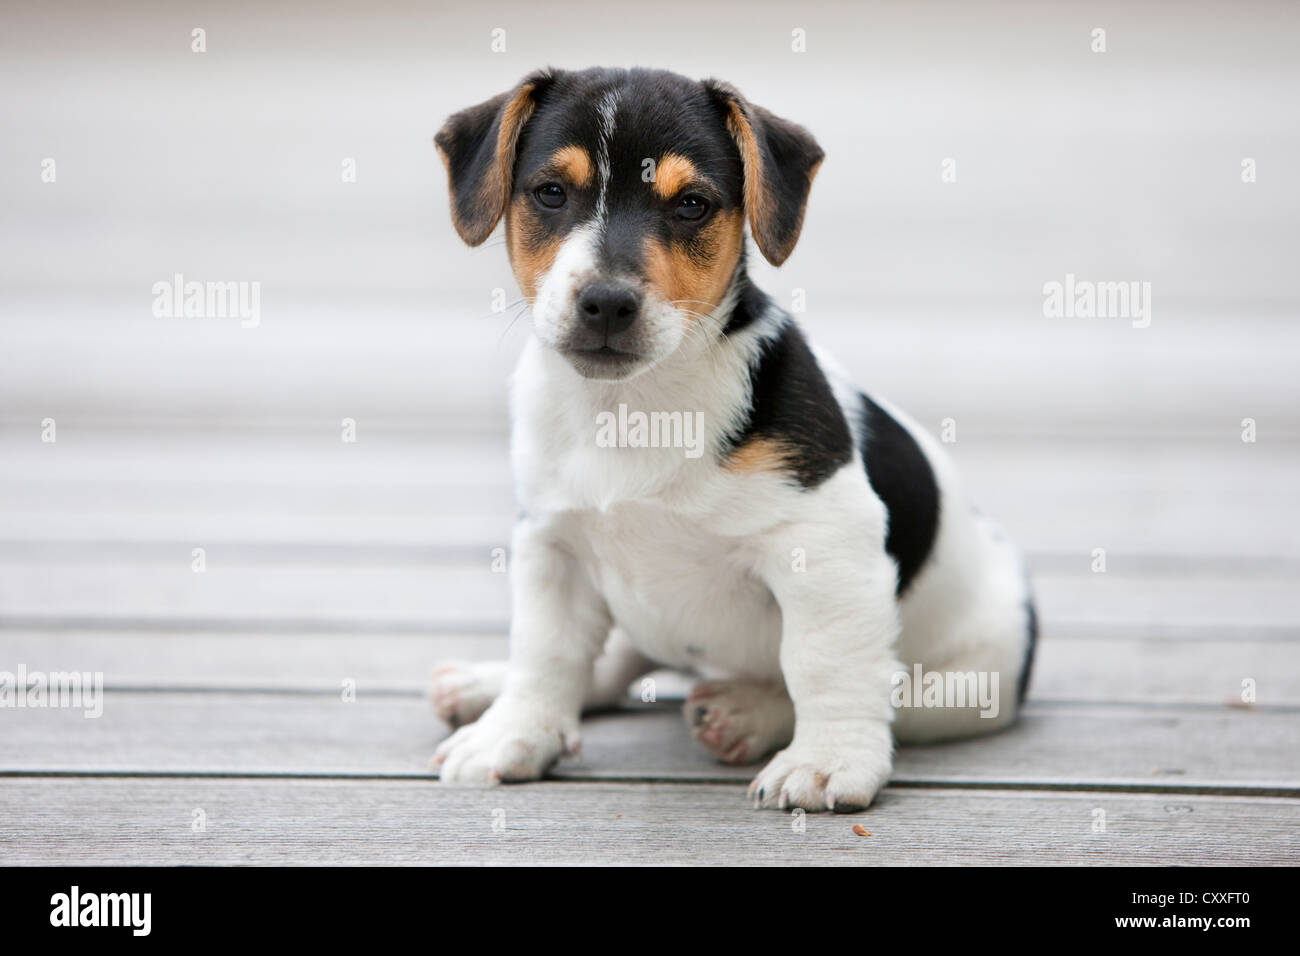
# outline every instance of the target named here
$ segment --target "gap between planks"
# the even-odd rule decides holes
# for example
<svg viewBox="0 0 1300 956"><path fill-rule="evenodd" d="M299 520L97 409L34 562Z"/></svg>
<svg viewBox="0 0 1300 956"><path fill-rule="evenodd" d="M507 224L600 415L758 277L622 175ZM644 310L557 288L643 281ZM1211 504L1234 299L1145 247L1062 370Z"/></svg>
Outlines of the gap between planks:
<svg viewBox="0 0 1300 956"><path fill-rule="evenodd" d="M1300 785L1240 784L1227 785L1130 782L981 780L954 778L934 780L891 777L884 790L923 790L1028 793L1098 793L1237 797L1300 800ZM402 782L432 786L447 792L501 792L519 788L517 784L505 784L500 787L444 787L434 775L417 773L369 773L249 771L203 771L47 770L33 771L0 769L0 779L122 780L205 780L385 782ZM745 786L743 779L728 777L603 773L597 771L574 776L559 772L528 785L564 784L594 786L616 784L694 787Z"/></svg>

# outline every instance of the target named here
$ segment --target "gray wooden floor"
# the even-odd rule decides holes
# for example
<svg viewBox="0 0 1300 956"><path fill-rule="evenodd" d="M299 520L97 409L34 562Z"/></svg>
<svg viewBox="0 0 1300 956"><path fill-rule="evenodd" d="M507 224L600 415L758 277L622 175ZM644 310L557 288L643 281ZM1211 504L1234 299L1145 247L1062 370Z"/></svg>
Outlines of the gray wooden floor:
<svg viewBox="0 0 1300 956"><path fill-rule="evenodd" d="M506 577L492 570L491 549L505 546L512 509L503 438L451 439L411 432L370 433L351 446L332 432L91 428L62 430L55 445L32 440L31 428L0 432L0 670L102 672L106 690L99 719L72 709L0 709L0 863L829 863L1300 863L1300 556L1293 489L1300 443L1242 444L1230 429L1222 439L964 439L952 449L983 506L1003 519L1029 550L1045 626L1028 709L1015 729L977 742L901 750L891 784L868 813L844 818L751 811L743 792L752 770L720 767L695 750L670 699L588 720L582 760L561 763L550 782L488 790L444 788L425 771L433 747L445 733L422 697L424 677L437 660L505 653ZM1256 682L1258 702L1242 704L1242 681ZM1107 549L1105 573L1093 572L1093 548ZM204 548L206 570L192 571L192 549Z"/></svg>

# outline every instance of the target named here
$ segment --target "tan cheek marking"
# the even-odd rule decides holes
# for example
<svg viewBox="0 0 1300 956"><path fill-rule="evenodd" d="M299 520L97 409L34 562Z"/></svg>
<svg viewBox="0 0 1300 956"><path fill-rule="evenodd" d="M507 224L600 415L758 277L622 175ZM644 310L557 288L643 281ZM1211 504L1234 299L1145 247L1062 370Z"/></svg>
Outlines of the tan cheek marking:
<svg viewBox="0 0 1300 956"><path fill-rule="evenodd" d="M730 212L721 212L715 215L705 232L713 251L712 261L707 269L702 270L697 284L688 297L716 304L720 301L729 286L739 259L743 243L743 213L738 210Z"/></svg>
<svg viewBox="0 0 1300 956"><path fill-rule="evenodd" d="M756 438L733 450L723 466L730 472L748 474L777 472L786 469L793 453L781 443L770 439Z"/></svg>
<svg viewBox="0 0 1300 956"><path fill-rule="evenodd" d="M586 149L576 145L569 145L558 150L551 158L548 165L552 166L567 180L574 185L585 188L591 184L593 173L593 167L590 155Z"/></svg>
<svg viewBox="0 0 1300 956"><path fill-rule="evenodd" d="M527 196L516 197L506 213L506 243L508 256L518 284L523 294L530 299L536 296L538 280L552 267L564 236L557 236L551 239L543 239Z"/></svg>
<svg viewBox="0 0 1300 956"><path fill-rule="evenodd" d="M646 280L651 288L670 303L679 297L674 294L676 290L674 268L667 248L653 239L647 239L643 250Z"/></svg>
<svg viewBox="0 0 1300 956"><path fill-rule="evenodd" d="M696 167L687 159L679 154L669 153L663 156L655 166L655 178L652 184L653 191L663 199L670 199L680 190L699 177Z"/></svg>
<svg viewBox="0 0 1300 956"><path fill-rule="evenodd" d="M702 258L693 257L684 249L665 246L654 240L647 240L644 251L647 278L651 286L667 301L692 312L707 313L719 303L731 280L741 249L743 233L743 214L737 211L716 214L700 235L700 244L708 254Z"/></svg>

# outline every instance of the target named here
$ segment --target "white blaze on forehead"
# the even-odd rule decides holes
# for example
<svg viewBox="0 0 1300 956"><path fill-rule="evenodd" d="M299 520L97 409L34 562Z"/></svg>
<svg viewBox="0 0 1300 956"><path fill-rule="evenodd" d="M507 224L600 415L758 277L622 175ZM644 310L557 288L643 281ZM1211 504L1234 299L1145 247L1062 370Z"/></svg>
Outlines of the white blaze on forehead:
<svg viewBox="0 0 1300 956"><path fill-rule="evenodd" d="M607 216L607 196L611 179L610 146L614 132L618 98L618 90L611 90L603 94L597 105L598 135L596 164L598 177L596 207L597 222L603 224Z"/></svg>

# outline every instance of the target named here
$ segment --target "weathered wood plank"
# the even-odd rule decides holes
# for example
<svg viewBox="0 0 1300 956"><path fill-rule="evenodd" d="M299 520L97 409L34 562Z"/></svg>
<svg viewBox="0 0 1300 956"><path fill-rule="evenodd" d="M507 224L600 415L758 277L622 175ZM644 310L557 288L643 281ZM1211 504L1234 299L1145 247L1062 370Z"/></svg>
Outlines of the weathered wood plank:
<svg viewBox="0 0 1300 956"><path fill-rule="evenodd" d="M12 622L54 623L84 621L182 621L201 629L205 623L248 622L247 626L332 620L362 631L370 624L408 629L453 627L457 624L504 629L508 618L509 595L506 573L493 572L488 551L479 563L453 562L437 565L365 563L321 565L303 560L261 564L225 564L219 548L205 553L206 571L195 573L188 550L168 563L31 564L14 558L0 561L0 616Z"/></svg>
<svg viewBox="0 0 1300 956"><path fill-rule="evenodd" d="M1094 636L1071 639L1055 635L1042 640L1037 647L1029 693L1032 700L1109 702L1142 705L1185 703L1217 705L1242 701L1243 681L1250 680L1257 702L1273 706L1300 707L1300 641L1273 641L1225 638L1198 640L1137 639Z"/></svg>
<svg viewBox="0 0 1300 956"><path fill-rule="evenodd" d="M347 677L369 691L422 693L433 665L449 660L489 660L507 657L509 643L504 633L402 636L369 633L301 635L265 632L215 635L160 631L151 633L54 631L46 632L0 632L0 669L24 662L29 669L50 672L71 670L103 673L106 686L112 688L297 691L334 692Z"/></svg>
<svg viewBox="0 0 1300 956"><path fill-rule="evenodd" d="M0 542L145 542L187 550L194 546L398 546L417 549L441 546L484 548L508 544L514 509L504 434L475 436L396 431L362 432L357 444L341 443L336 421L329 420L315 434L301 430L128 429L84 426L64 431L58 445L43 445L34 430L0 428ZM1206 559L1273 557L1300 559L1300 541L1289 531L1300 522L1300 502L1292 492L1293 477L1300 468L1300 442L1273 439L1243 444L1233 422L1226 422L1220 440L1135 437L1060 439L1012 439L961 432L950 448L976 501L1000 520L1027 551L1088 566L1093 548L1104 548L1121 565L1125 556L1193 555Z"/></svg>
<svg viewBox="0 0 1300 956"><path fill-rule="evenodd" d="M1227 416L1217 440L1185 440L1139 433L1131 436L1076 439L1003 440L992 437L959 438L949 448L972 496L982 510L995 517L1040 566L1044 555L1076 556L1080 567L1089 567L1094 548L1106 548L1111 570L1124 566L1126 556L1195 556L1203 560L1226 561L1255 557L1295 559L1300 553L1300 540L1290 531L1300 523L1300 502L1291 490L1300 467L1300 442L1273 440L1254 444L1242 442L1236 416Z"/></svg>
<svg viewBox="0 0 1300 956"><path fill-rule="evenodd" d="M1270 571L1254 569L1243 574L1228 574L1218 570L1165 573L1118 567L1112 558L1105 573L1034 573L1033 585L1045 634L1080 625L1103 630L1110 625L1157 626L1173 634L1181 627L1192 629L1219 627L1224 634L1234 634L1239 630L1300 630L1300 588L1295 588L1295 572L1286 568Z"/></svg>
<svg viewBox="0 0 1300 956"><path fill-rule="evenodd" d="M101 672L108 688L279 690L333 692L347 676L369 691L422 693L431 665L447 660L499 659L506 656L508 641L502 633L394 636L390 634L219 634L49 631L0 633L0 669L25 664L30 670ZM1146 704L1196 704L1215 706L1239 699L1243 680L1254 679L1259 704L1300 707L1300 642L1220 638L1182 641L1095 636L1073 639L1054 634L1039 644L1030 691L1033 700ZM666 683L660 680L659 697L668 696Z"/></svg>
<svg viewBox="0 0 1300 956"><path fill-rule="evenodd" d="M0 780L0 865L571 864L998 865L1293 864L1300 860L1295 801L1283 799L1132 794L885 789L869 812L846 817L748 810L739 786L556 782L488 789L459 789L415 781L13 778ZM197 811L202 811L203 831L193 829ZM855 835L853 825L861 825L870 836ZM1105 832L1093 832L1097 820L1104 820Z"/></svg>
<svg viewBox="0 0 1300 956"><path fill-rule="evenodd" d="M90 720L74 709L7 709L0 711L0 771L60 771L423 776L434 745L447 733L420 698L369 693L360 685L355 702L344 702L343 695L126 692L105 694L102 717ZM1114 786L1153 788L1260 787L1270 790L1300 789L1300 754L1294 746L1298 717L1295 711L1032 704L1019 724L1004 733L965 742L902 749L896 762L895 780L910 782ZM642 710L594 716L584 721L582 757L557 766L559 778L747 780L755 769L728 767L713 762L690 741L675 703Z"/></svg>
<svg viewBox="0 0 1300 956"><path fill-rule="evenodd" d="M179 550L167 560L122 561L91 553L84 561L37 562L12 551L0 554L0 628L167 627L179 630L309 628L362 631L370 627L400 631L505 630L508 624L508 575L495 569L489 548L483 548L481 559L320 562L297 555L264 562L228 556L218 546L205 552L206 571L195 573L189 549ZM1216 568L1169 573L1110 560L1106 573L1090 573L1083 557L1077 570L1035 573L1034 586L1045 636L1080 628L1159 628L1166 634L1217 627L1225 637L1272 630L1300 636L1300 593L1290 568L1254 569L1233 575Z"/></svg>
<svg viewBox="0 0 1300 956"><path fill-rule="evenodd" d="M82 307L69 307L64 296L10 307L5 330L25 346L0 355L0 394L6 408L26 408L39 395L32 421L49 411L65 422L108 418L199 423L276 420L301 424L351 415L365 428L372 422L497 427L506 417L506 388L514 356L527 336L526 319L503 338L508 318L485 315L488 289L513 285L500 252L469 257L460 249L446 257L450 274L434 278L413 302L362 290L350 309L281 301L274 320L253 332L229 323L159 322L139 300L113 287ZM1283 302L1188 308L1140 333L1111 322L1045 321L1036 291L1055 268L1041 264L1015 279L1018 292L994 305L967 295L959 302L870 303L871 321L864 321L860 285L850 293L836 276L800 277L800 265L783 269L770 289L815 288L818 307L801 318L817 342L839 358L856 380L894 400L929 424L954 416L970 433L979 426L1044 432L1147 428L1164 433L1233 428L1246 411L1276 429L1293 427L1296 390L1288 376L1296 335ZM448 294L468 266L478 277L472 294ZM430 257L423 237L411 271L425 272ZM926 235L948 234L955 223L947 217ZM312 274L301 281L319 289L322 276ZM64 381L70 367L83 371L74 382Z"/></svg>

